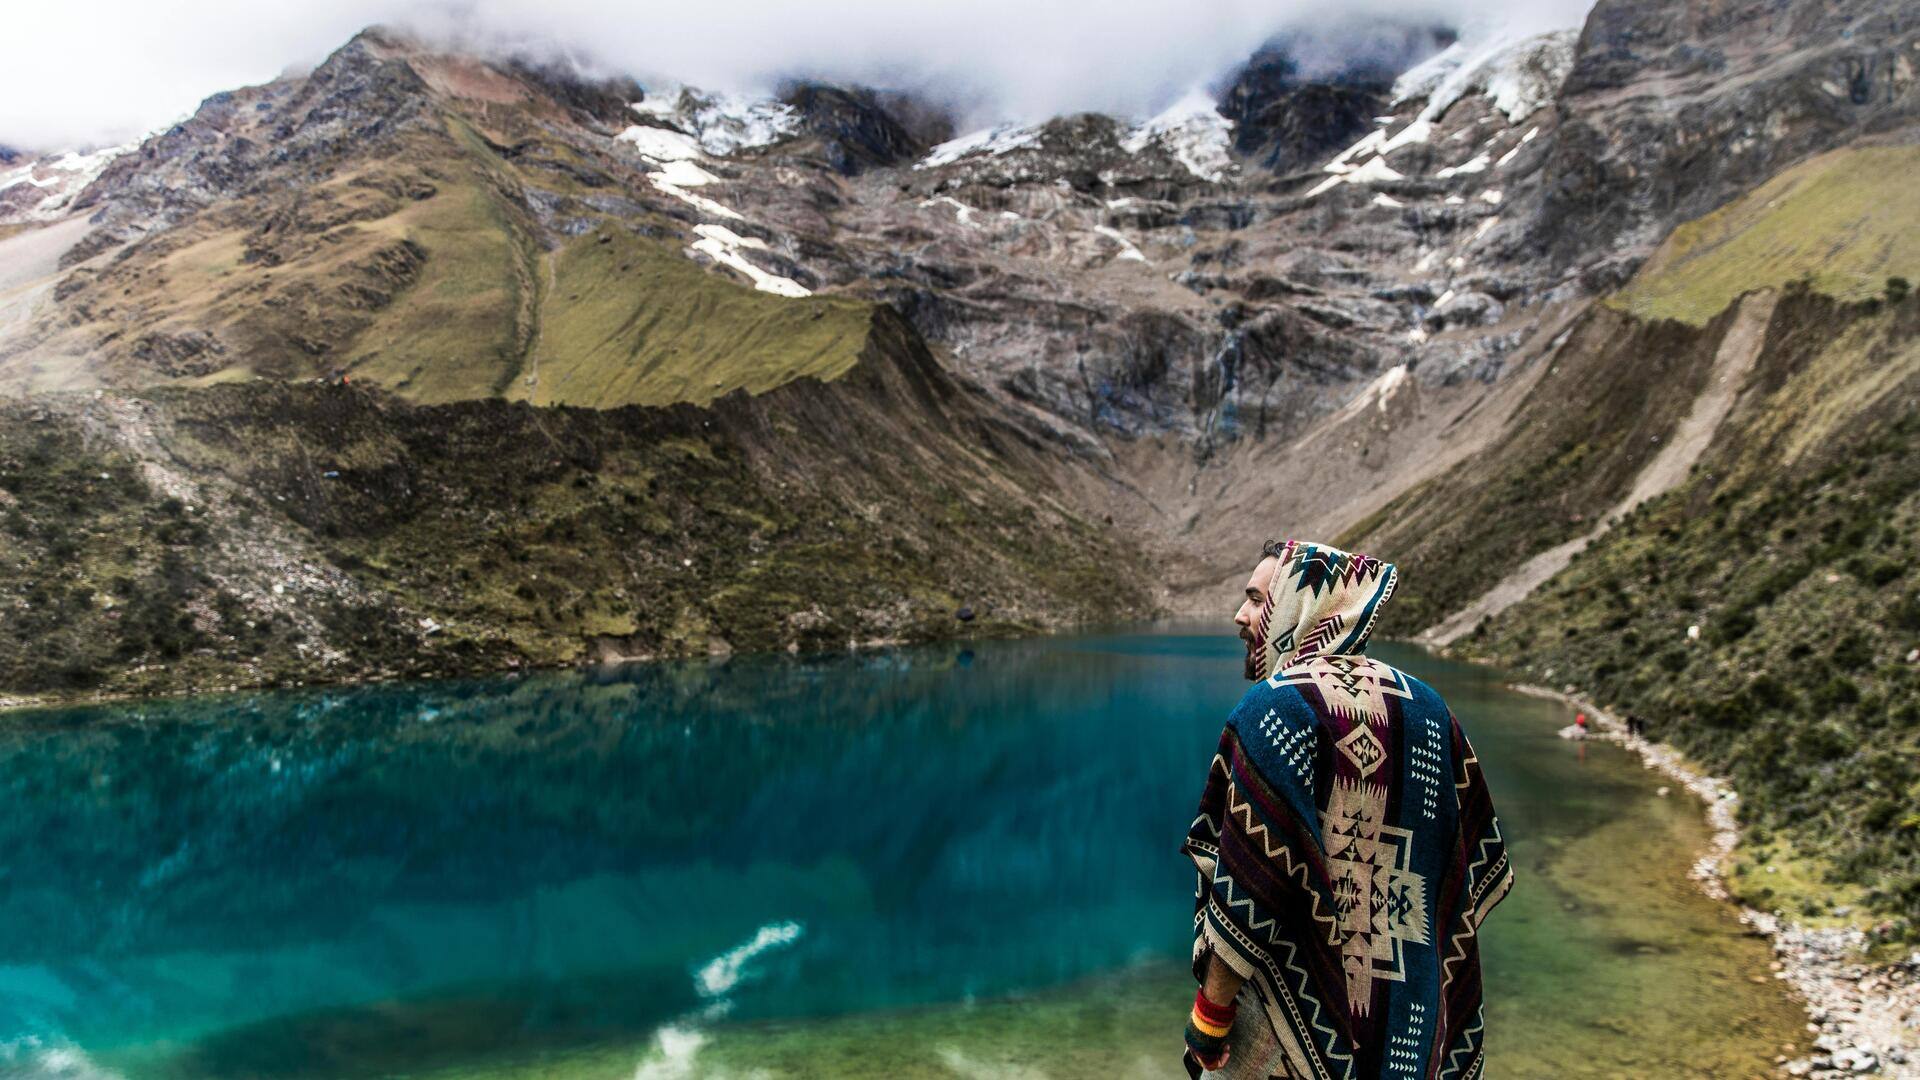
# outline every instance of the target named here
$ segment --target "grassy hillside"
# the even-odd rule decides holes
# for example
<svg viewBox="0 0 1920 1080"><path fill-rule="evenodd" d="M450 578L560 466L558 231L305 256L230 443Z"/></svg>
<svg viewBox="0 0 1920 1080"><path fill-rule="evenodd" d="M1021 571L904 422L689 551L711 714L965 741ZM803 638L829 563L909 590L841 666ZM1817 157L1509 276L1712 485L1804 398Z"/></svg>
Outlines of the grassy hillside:
<svg viewBox="0 0 1920 1080"><path fill-rule="evenodd" d="M55 292L69 316L51 324L29 355L61 358L62 373L23 363L0 365L0 391L64 385L212 385L256 377L297 380L343 372L426 404L495 397L598 407L706 402L739 388L758 394L800 377L833 378L850 369L868 345L874 305L836 297L787 298L756 290L727 271L694 264L682 251L693 238L665 196L637 199L653 190L637 164L607 149L597 156L556 136L532 108L451 99L438 103L440 121L283 183L266 182L66 275Z"/></svg>
<svg viewBox="0 0 1920 1080"><path fill-rule="evenodd" d="M737 394L712 407L585 409L488 400L420 407L372 387L254 382L124 396L59 398L0 411L0 695L132 692L486 670L621 656L844 647L853 642L1024 632L1064 622L1142 617L1152 606L1134 551L1053 500L1044 468L945 380L908 330L881 319L863 361L831 385L805 379L752 399ZM978 613L972 624L954 618L963 605Z"/></svg>
<svg viewBox="0 0 1920 1080"><path fill-rule="evenodd" d="M540 310L538 335L525 378L508 393L538 402L588 405L702 403L738 388L759 394L799 377L834 379L851 367L866 344L875 307L865 302L833 297L786 298L744 287L694 265L665 244L610 226L578 238L549 257L553 284Z"/></svg>
<svg viewBox="0 0 1920 1080"><path fill-rule="evenodd" d="M1801 286L1788 292L1746 394L1687 484L1633 513L1531 598L1462 643L1464 649L1556 686L1571 683L1610 706L1648 717L1650 732L1737 782L1752 829L1735 884L1750 902L1816 918L1858 903L1896 919L1890 933L1912 935L1920 924L1920 666L1911 658L1920 641L1920 301L1843 303Z"/></svg>
<svg viewBox="0 0 1920 1080"><path fill-rule="evenodd" d="M1701 326L1723 310L1741 293L1806 277L1820 291L1842 299L1861 300L1880 295L1889 276L1920 282L1920 186L1913 183L1920 166L1920 146L1846 148L1832 151L1787 170L1726 207L1674 230L1629 286L1609 302L1643 319L1671 318Z"/></svg>
<svg viewBox="0 0 1920 1080"><path fill-rule="evenodd" d="M1446 617L1533 556L1588 532L1627 491L1687 411L1710 369L1722 325L1698 329L1670 321L1644 323L1598 307L1582 317L1565 345L1543 361L1549 368L1515 410L1504 435L1454 469L1411 490L1344 533L1336 543L1392 557L1404 571L1396 600L1383 614L1382 634L1409 636Z"/></svg>

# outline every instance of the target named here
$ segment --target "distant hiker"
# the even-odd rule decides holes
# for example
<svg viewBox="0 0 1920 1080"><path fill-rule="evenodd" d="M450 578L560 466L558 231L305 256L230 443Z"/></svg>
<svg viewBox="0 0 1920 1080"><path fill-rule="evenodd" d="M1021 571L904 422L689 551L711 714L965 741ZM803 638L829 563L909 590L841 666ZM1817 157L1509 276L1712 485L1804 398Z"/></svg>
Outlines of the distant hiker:
<svg viewBox="0 0 1920 1080"><path fill-rule="evenodd" d="M1187 1025L1186 1071L1253 1080L1281 1077L1481 1077L1484 1033L1476 932L1512 883L1512 870L1479 763L1463 731L1437 692L1361 651L1398 578L1393 565L1320 545L1278 540L1265 544L1235 621L1246 644L1245 676L1256 683L1227 720L1183 849L1197 865L1193 971L1200 984Z"/></svg>
<svg viewBox="0 0 1920 1080"><path fill-rule="evenodd" d="M1583 736L1588 732L1588 720L1584 711L1576 714L1575 724L1580 729Z"/></svg>

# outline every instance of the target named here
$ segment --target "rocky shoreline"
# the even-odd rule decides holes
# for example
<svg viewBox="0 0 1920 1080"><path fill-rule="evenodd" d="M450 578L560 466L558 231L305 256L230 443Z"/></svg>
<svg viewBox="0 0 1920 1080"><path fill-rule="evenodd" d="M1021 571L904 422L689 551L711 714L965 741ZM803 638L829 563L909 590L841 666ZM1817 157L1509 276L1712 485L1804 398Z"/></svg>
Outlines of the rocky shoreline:
<svg viewBox="0 0 1920 1080"><path fill-rule="evenodd" d="M1822 1079L1861 1075L1920 1080L1920 951L1897 963L1871 963L1864 960L1866 936L1859 928L1809 928L1772 913L1739 904L1741 921L1770 939L1776 958L1771 965L1773 977L1789 984L1806 1005L1815 1053L1790 1060L1783 1055L1775 1060L1784 1075ZM1733 903L1722 869L1741 838L1737 821L1738 795L1726 780L1700 773L1672 747L1627 733L1624 723L1607 710L1571 694L1526 684L1513 684L1517 692L1561 702L1588 715L1587 737L1617 743L1638 754L1648 768L1659 772L1702 799L1713 834L1708 850L1694 863L1690 874L1708 896Z"/></svg>

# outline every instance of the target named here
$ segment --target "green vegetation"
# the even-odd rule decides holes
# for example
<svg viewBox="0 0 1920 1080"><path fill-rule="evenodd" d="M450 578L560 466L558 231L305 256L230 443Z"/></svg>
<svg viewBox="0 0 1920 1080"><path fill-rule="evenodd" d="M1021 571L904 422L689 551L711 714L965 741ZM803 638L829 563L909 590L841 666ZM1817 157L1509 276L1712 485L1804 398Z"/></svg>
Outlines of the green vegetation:
<svg viewBox="0 0 1920 1080"><path fill-rule="evenodd" d="M1514 412L1528 419L1457 467L1409 491L1344 533L1335 543L1353 549L1389 554L1401 566L1405 584L1382 616L1382 636L1409 636L1445 618L1536 554L1587 533L1624 496L1690 407L1711 368L1720 323L1703 331L1673 322L1639 323L1615 312L1598 308L1583 319Z"/></svg>
<svg viewBox="0 0 1920 1080"><path fill-rule="evenodd" d="M1920 189L1912 181L1920 165L1920 147L1849 148L1832 151L1788 170L1723 209L1674 229L1634 281L1609 303L1642 318L1673 318L1702 326L1743 292L1805 278L1819 291L1846 300L1864 300L1881 294L1891 276L1920 274Z"/></svg>
<svg viewBox="0 0 1920 1080"><path fill-rule="evenodd" d="M865 346L874 309L870 303L827 297L792 299L754 290L697 267L667 245L609 225L552 254L554 286L541 312L541 327L528 375L536 377L530 388L523 379L508 395L540 402L590 405L704 403L739 388L758 395L799 377L835 378L851 368Z"/></svg>
<svg viewBox="0 0 1920 1080"><path fill-rule="evenodd" d="M113 675L141 665L191 663L198 651L219 638L244 651L266 650L291 641L285 620L251 618L233 594L217 586L205 573L199 556L211 533L203 509L154 490L142 477L139 463L123 453L89 444L76 426L30 415L0 425L0 629L0 691L74 693L98 688Z"/></svg>
<svg viewBox="0 0 1920 1080"><path fill-rule="evenodd" d="M923 354L875 353L831 386L806 379L752 399L735 396L715 406L597 410L492 400L419 407L375 388L254 381L118 398L112 416L141 418L102 437L85 398L0 409L0 525L8 534L0 577L0 693L159 692L184 688L478 671L619 657L778 649L829 650L864 642L1030 632L1057 623L1140 617L1152 609L1135 553L1055 501L1039 463L1002 448L965 397L953 397ZM188 480L192 501L157 496L139 476L151 461ZM883 333L891 349L916 349L913 337ZM954 618L962 605L978 613L971 624Z"/></svg>
<svg viewBox="0 0 1920 1080"><path fill-rule="evenodd" d="M1920 301L1841 303L1802 287L1788 290L1744 399L1684 485L1636 510L1532 597L1462 642L1465 649L1553 685L1572 683L1612 708L1648 717L1650 731L1736 783L1752 831L1733 880L1745 899L1805 917L1878 913L1885 938L1920 934L1920 664L1912 660L1920 638Z"/></svg>

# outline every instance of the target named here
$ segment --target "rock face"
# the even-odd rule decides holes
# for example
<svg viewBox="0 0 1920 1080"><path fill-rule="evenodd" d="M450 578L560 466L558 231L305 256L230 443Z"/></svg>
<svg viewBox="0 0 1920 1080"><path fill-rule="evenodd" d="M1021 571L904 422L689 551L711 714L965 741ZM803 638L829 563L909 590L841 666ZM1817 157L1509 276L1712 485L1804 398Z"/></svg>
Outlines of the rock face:
<svg viewBox="0 0 1920 1080"><path fill-rule="evenodd" d="M1646 250L1676 224L1705 214L1800 159L1850 141L1911 127L1920 103L1913 90L1920 26L1909 5L1893 2L1828 5L1784 2L1747 5L1738 11L1705 3L1678 8L1648 0L1603 0L1595 6L1580 36L1558 106L1564 121L1545 165L1546 184L1531 239L1552 252L1558 265L1569 268L1612 246Z"/></svg>
<svg viewBox="0 0 1920 1080"><path fill-rule="evenodd" d="M115 157L58 207L0 185L1 225L56 212L61 220L1 240L0 393L253 379L351 379L421 404L493 399L602 407L696 403L856 370L884 309L1002 424L1063 469L1063 485L1164 556L1175 597L1199 598L1245 556L1219 511L1228 502L1293 529L1428 541L1451 531L1368 520L1449 467L1513 447L1497 471L1526 478L1564 464L1569 516L1609 505L1641 447L1566 448L1535 425L1567 401L1532 386L1542 370L1582 371L1603 399L1623 341L1685 353L1714 339L1601 307L1631 280L1666 235L1821 151L1900 139L1911 129L1914 22L1894 4L1601 2L1582 29L1459 40L1443 28L1390 27L1358 40L1280 39L1249 58L1218 95L1193 94L1151 118L1080 115L959 133L941 109L903 94L804 82L769 100L581 77L552 63L459 56L384 30L365 31L308 74L213 96L190 119ZM1512 544L1476 563L1461 551L1437 556L1469 569L1406 612L1439 611L1511 569ZM1428 507L1482 503L1471 476L1425 494ZM1303 486L1293 472L1305 463L1365 482ZM1588 524L1545 514L1528 535L1542 541ZM1728 271L1716 283L1708 322L1747 280Z"/></svg>

